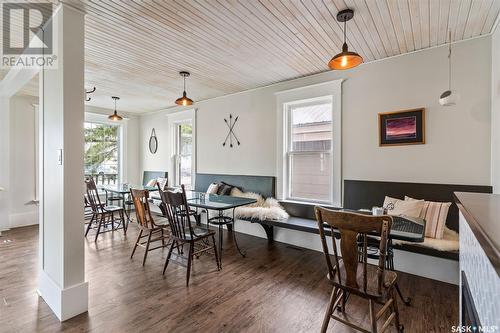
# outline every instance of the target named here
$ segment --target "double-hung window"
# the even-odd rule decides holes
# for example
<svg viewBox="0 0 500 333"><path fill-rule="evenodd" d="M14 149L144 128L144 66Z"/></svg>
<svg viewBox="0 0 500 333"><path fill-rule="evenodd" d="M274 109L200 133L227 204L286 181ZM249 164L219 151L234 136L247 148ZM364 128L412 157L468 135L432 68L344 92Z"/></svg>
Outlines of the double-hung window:
<svg viewBox="0 0 500 333"><path fill-rule="evenodd" d="M333 197L332 137L333 127L332 96L327 96L313 99L296 101L285 104L285 121L286 127L285 131L286 138L285 142L286 148L285 185L286 199L301 201L333 203Z"/></svg>
<svg viewBox="0 0 500 333"><path fill-rule="evenodd" d="M185 185L188 189L192 188L192 179L193 175L192 171L193 161L193 135L192 131L193 129L191 121L187 121L176 124L176 154L177 158L176 169L176 183Z"/></svg>
<svg viewBox="0 0 500 333"><path fill-rule="evenodd" d="M98 184L114 184L120 181L120 126L93 122L84 122L85 146L85 154L84 158L85 166L85 175L93 177Z"/></svg>

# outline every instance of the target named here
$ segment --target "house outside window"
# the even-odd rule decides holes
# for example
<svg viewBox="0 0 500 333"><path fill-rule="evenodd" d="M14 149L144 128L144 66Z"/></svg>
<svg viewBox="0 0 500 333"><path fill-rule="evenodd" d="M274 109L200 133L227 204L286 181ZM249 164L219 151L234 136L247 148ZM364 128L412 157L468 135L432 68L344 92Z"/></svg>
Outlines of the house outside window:
<svg viewBox="0 0 500 333"><path fill-rule="evenodd" d="M342 142L341 125L342 111L341 95L342 81L341 79L276 92L277 112L277 166L277 197L282 200L325 205L342 206Z"/></svg>
<svg viewBox="0 0 500 333"><path fill-rule="evenodd" d="M333 196L332 173L332 102L330 96L312 101L300 101L287 104L287 144L287 199L293 200L331 203Z"/></svg>

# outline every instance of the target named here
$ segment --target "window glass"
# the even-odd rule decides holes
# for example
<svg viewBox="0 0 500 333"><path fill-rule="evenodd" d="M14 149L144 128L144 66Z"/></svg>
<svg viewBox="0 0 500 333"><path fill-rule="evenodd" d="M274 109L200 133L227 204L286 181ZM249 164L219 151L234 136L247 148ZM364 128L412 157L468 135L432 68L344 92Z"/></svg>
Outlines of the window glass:
<svg viewBox="0 0 500 333"><path fill-rule="evenodd" d="M85 175L93 177L97 184L114 184L118 182L119 178L119 126L88 122L84 122L85 148L84 162L85 166Z"/></svg>
<svg viewBox="0 0 500 333"><path fill-rule="evenodd" d="M179 161L178 170L179 180L179 184L184 184L187 188L191 188L192 184L192 127L191 123L186 123L178 125L179 141L178 150Z"/></svg>
<svg viewBox="0 0 500 333"><path fill-rule="evenodd" d="M289 125L287 142L289 143L288 152L288 198L294 200L331 202L333 194L332 175L332 107L330 98L313 102L295 103L288 107Z"/></svg>

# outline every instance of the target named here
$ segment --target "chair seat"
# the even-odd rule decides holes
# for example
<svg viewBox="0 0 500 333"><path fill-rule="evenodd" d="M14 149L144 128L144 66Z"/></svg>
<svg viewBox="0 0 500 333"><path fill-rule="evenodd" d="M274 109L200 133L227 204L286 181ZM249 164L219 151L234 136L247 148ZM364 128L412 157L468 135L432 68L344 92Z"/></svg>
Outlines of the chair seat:
<svg viewBox="0 0 500 333"><path fill-rule="evenodd" d="M378 290L377 279L378 281L377 273L378 267L374 265L367 264L367 289L365 293L363 283L363 263L358 263L356 274L356 278L358 286L358 288L350 287L346 285L346 271L343 260L339 261L341 279L341 283L339 283L337 274L332 278L328 275L328 279L335 285L346 287L353 290L353 291L357 291L361 294L366 294L371 296L376 297L384 296L389 289L396 283L397 277L397 273L393 271L387 270L384 271L384 275L383 288L382 295L379 294L377 288Z"/></svg>
<svg viewBox="0 0 500 333"><path fill-rule="evenodd" d="M102 210L99 211L99 213L116 212L123 210L124 209L120 206L108 205L102 207Z"/></svg>
<svg viewBox="0 0 500 333"><path fill-rule="evenodd" d="M215 233L214 231L207 229L195 227L193 227L193 229L194 237L191 238L189 227L184 230L185 239L188 240L194 240L206 237L212 235L216 234Z"/></svg>

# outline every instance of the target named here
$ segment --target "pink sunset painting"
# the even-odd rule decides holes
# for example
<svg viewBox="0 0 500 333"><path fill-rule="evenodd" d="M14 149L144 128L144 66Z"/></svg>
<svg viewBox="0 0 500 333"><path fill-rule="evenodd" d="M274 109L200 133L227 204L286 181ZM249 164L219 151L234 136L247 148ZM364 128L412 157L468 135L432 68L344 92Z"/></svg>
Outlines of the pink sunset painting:
<svg viewBox="0 0 500 333"><path fill-rule="evenodd" d="M409 139L416 138L417 134L417 121L415 116L409 116L411 117L406 117L387 119L386 122L386 140L396 140Z"/></svg>

